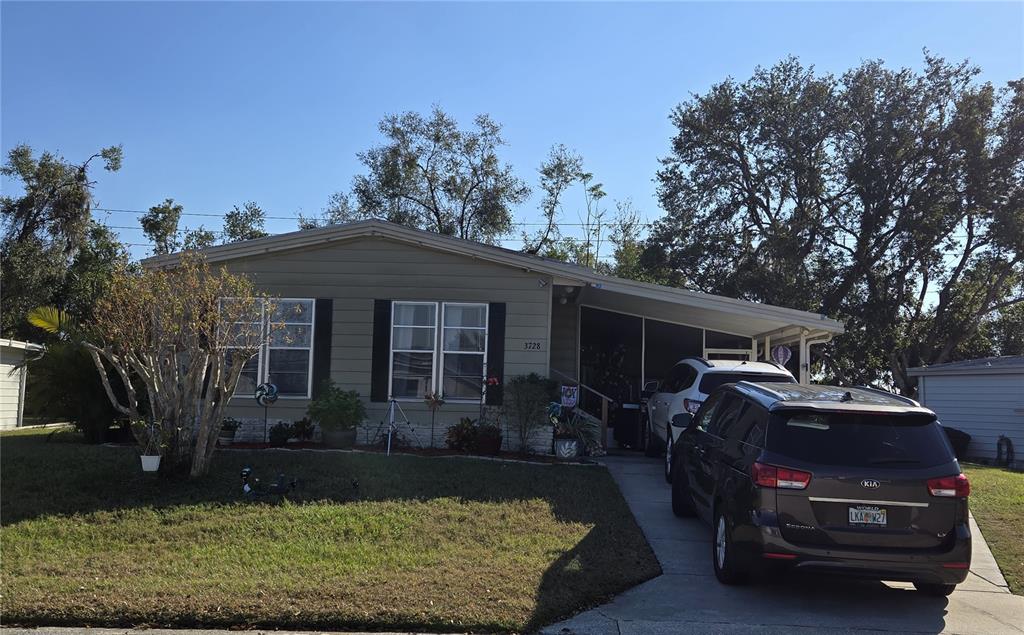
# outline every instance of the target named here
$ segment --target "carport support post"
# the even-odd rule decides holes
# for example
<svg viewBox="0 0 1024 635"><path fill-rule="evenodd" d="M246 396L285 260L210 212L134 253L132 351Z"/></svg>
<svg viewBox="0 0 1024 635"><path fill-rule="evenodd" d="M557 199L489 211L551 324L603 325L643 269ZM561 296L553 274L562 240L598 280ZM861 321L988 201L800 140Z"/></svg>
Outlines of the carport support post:
<svg viewBox="0 0 1024 635"><path fill-rule="evenodd" d="M608 411L608 400L602 397L601 408L601 447L607 450Z"/></svg>
<svg viewBox="0 0 1024 635"><path fill-rule="evenodd" d="M799 384L809 384L809 353L807 345L806 330L801 330L799 341Z"/></svg>

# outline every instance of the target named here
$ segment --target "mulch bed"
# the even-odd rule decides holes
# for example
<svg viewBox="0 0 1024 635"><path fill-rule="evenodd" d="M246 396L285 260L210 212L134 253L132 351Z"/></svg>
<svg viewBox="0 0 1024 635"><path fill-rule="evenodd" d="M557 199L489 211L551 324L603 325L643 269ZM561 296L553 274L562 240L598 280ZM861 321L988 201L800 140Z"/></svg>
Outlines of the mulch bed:
<svg viewBox="0 0 1024 635"><path fill-rule="evenodd" d="M432 457L459 457L508 460L550 464L575 464L592 462L586 457L580 457L574 460L559 459L551 455L533 454L510 451L503 451L495 455L482 455L442 448L392 447L391 454L399 454ZM235 442L228 446L220 446L228 449L239 450L271 449L302 450L308 449L323 450L334 449L320 443L308 442L290 442L284 446L275 446L268 443L244 442ZM383 454L387 451L379 445L361 445L357 444L351 450L368 453Z"/></svg>

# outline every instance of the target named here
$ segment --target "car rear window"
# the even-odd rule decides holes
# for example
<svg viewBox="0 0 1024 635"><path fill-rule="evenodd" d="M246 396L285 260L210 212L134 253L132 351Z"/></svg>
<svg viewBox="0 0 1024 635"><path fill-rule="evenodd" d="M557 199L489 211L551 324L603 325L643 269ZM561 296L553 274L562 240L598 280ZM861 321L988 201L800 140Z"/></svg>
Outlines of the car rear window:
<svg viewBox="0 0 1024 635"><path fill-rule="evenodd" d="M925 415L881 415L838 413L797 412L776 414L771 419L766 441L766 449L799 460L827 465L850 467L878 467L882 466L914 468L934 466L950 462L954 457L940 426L933 417Z"/></svg>
<svg viewBox="0 0 1024 635"><path fill-rule="evenodd" d="M702 378L699 385L699 391L705 394L710 394L719 387L725 384L734 383L741 381L749 381L763 383L794 383L793 379L785 375L780 375L757 373L727 372L719 372L717 373L706 373Z"/></svg>

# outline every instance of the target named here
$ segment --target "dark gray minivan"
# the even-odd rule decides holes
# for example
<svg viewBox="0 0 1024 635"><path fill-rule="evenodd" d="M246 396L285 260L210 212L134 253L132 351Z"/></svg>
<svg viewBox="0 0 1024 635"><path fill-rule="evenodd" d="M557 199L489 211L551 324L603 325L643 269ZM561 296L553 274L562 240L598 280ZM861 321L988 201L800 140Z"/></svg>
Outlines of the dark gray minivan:
<svg viewBox="0 0 1024 635"><path fill-rule="evenodd" d="M717 579L726 584L742 583L753 569L771 565L879 579L913 582L918 590L933 595L948 595L969 573L971 550L967 500L970 487L933 412L907 398L867 388L741 382L724 386L709 397L695 415L678 414L671 423L683 429L673 455L672 507L677 516L698 515L712 526L712 562Z"/></svg>

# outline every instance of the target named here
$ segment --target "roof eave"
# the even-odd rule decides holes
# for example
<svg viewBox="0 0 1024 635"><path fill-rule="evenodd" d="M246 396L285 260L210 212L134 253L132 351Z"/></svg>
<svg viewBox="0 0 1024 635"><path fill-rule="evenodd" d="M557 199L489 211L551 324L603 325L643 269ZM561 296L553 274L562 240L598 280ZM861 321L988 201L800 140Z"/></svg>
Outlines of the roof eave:
<svg viewBox="0 0 1024 635"><path fill-rule="evenodd" d="M1024 365L1014 364L1016 365L980 366L975 367L967 366L962 367L942 368L920 367L908 369L907 372L909 376L916 377L921 377L947 375L983 374L1003 374L1024 373Z"/></svg>
<svg viewBox="0 0 1024 635"><path fill-rule="evenodd" d="M658 285L602 275L576 266L544 260L527 255L505 251L500 248L406 227L379 220L372 219L311 230L303 230L257 239L207 248L201 251L210 263L259 255L281 250L308 247L369 236L378 236L449 251L530 271L534 271L606 290L686 305L757 317L824 333L838 334L845 330L842 323L819 314ZM181 252L144 259L141 264L148 268L162 268L176 265L182 257Z"/></svg>
<svg viewBox="0 0 1024 635"><path fill-rule="evenodd" d="M39 344L5 338L0 340L0 347L4 347L13 349L33 351L40 351L44 349L44 346Z"/></svg>

